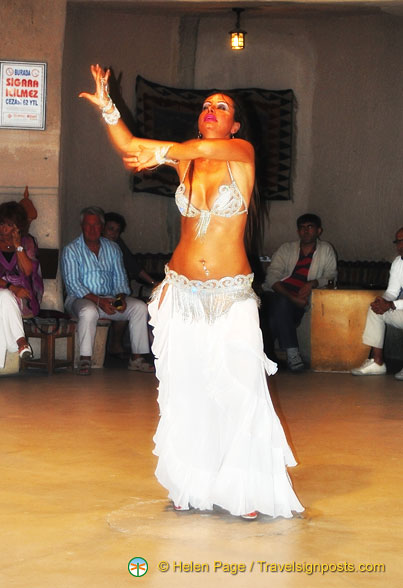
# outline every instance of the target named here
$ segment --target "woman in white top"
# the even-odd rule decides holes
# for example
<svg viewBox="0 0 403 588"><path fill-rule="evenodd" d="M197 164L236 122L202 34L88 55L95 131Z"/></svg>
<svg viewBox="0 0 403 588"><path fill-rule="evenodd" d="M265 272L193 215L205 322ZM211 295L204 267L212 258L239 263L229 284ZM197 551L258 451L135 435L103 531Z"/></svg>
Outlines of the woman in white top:
<svg viewBox="0 0 403 588"><path fill-rule="evenodd" d="M160 421L155 437L155 454L159 456L156 476L168 490L176 510L185 510L191 507L202 510L211 509L216 505L244 518L253 519L260 513L287 517L304 509L294 494L285 466L296 465L278 418L273 409L266 382L266 373L274 374L277 368L264 354L258 319L257 300L251 286L253 277L244 246L244 234L255 178L254 149L248 141L236 137L241 126L233 98L223 93L212 94L205 100L198 120L199 138L181 143L175 143L138 138L131 134L108 95L107 86L109 75L97 65L90 68L97 87L94 94L79 94L101 109L112 144L122 155L125 165L135 172L164 164L175 168L181 181L176 194L176 200L181 216L181 238L166 269L166 276L155 292L150 307L151 323L154 327L153 351L156 358L156 373L159 380Z"/></svg>

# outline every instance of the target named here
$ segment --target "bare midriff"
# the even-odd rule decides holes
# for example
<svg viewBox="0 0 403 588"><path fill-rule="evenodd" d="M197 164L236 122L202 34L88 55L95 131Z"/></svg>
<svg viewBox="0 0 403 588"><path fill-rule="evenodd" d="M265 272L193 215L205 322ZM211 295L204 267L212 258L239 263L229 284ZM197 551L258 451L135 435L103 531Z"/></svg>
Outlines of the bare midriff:
<svg viewBox="0 0 403 588"><path fill-rule="evenodd" d="M249 274L251 270L244 247L244 230L248 215L244 214L229 218L212 216L206 235L202 238L195 239L197 218L182 217L181 238L169 263L169 268L191 280L200 280L219 279L223 277L231 277L242 274Z"/></svg>

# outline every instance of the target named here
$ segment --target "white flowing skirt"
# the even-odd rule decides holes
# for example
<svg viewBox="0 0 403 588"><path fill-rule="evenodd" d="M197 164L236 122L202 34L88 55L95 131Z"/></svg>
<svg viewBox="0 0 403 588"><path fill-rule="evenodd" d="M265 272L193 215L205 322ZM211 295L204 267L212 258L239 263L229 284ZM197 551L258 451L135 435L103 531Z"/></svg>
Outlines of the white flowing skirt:
<svg viewBox="0 0 403 588"><path fill-rule="evenodd" d="M229 310L212 323L203 320L189 321L174 309L173 285L168 285L164 299L159 309L159 295L149 305L150 323L154 328L153 352L156 358L156 373L159 383L160 421L154 438L155 446L154 452L159 458L155 476L169 492L169 498L183 509L194 508L205 510L217 505L237 516L254 511L273 516L292 517L292 511L300 512L304 510L293 490L286 468L296 464L271 401L266 380L266 372L273 375L278 367L264 355L256 301L252 298L233 303Z"/></svg>
<svg viewBox="0 0 403 588"><path fill-rule="evenodd" d="M4 368L6 355L6 351L13 352L19 351L18 350L17 340L25 336L21 312L16 297L8 289L0 289L0 369Z"/></svg>

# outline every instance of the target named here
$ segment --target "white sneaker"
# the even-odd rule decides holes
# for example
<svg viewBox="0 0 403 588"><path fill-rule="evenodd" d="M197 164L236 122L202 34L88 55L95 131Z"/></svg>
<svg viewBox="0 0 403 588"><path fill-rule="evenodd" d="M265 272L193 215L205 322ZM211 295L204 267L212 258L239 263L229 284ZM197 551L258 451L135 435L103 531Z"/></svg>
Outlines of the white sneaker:
<svg viewBox="0 0 403 588"><path fill-rule="evenodd" d="M155 373L155 367L147 362L145 360L143 357L139 357L133 360L130 357L128 365L128 370L145 372L146 373Z"/></svg>
<svg viewBox="0 0 403 588"><path fill-rule="evenodd" d="M373 359L366 359L360 367L352 369L351 372L352 375L360 376L365 375L385 375L387 371L385 363L381 365L377 364Z"/></svg>
<svg viewBox="0 0 403 588"><path fill-rule="evenodd" d="M287 364L290 371L294 373L300 373L304 371L305 367L303 362L298 348L286 348L287 360Z"/></svg>
<svg viewBox="0 0 403 588"><path fill-rule="evenodd" d="M398 372L394 375L395 379L399 380L403 380L403 368Z"/></svg>

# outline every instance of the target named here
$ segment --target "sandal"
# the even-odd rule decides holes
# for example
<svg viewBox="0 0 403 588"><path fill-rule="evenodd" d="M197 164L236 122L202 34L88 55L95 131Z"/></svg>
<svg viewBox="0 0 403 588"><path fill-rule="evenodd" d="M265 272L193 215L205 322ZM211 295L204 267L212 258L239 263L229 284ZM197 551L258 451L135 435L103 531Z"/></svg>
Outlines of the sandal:
<svg viewBox="0 0 403 588"><path fill-rule="evenodd" d="M31 346L27 343L24 344L18 348L18 353L20 358L24 360L27 360L32 358L33 356L33 352Z"/></svg>
<svg viewBox="0 0 403 588"><path fill-rule="evenodd" d="M81 359L83 360L79 360L78 368L77 370L77 374L83 376L87 376L91 375L91 361L87 359Z"/></svg>

